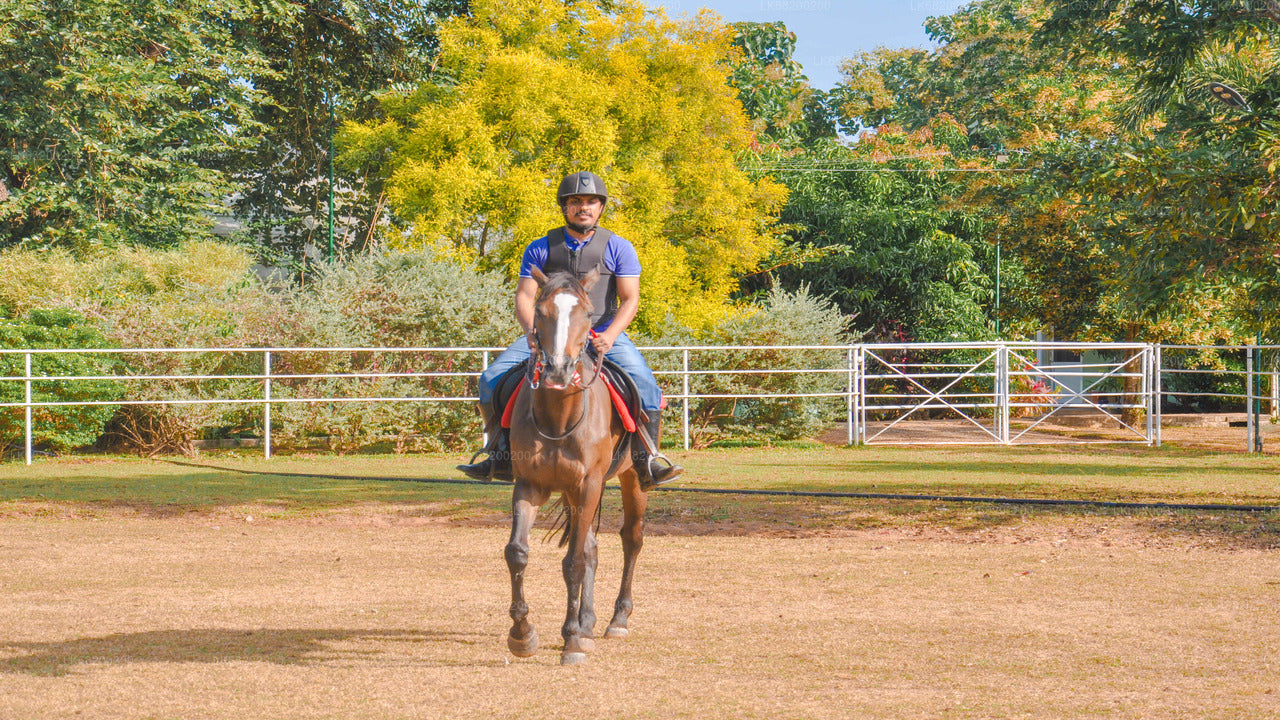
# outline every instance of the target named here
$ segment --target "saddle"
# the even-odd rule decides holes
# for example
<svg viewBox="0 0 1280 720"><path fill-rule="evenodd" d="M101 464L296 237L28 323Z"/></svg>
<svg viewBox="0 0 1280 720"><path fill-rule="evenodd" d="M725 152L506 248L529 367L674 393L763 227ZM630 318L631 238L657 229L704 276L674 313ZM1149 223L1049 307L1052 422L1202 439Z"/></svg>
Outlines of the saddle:
<svg viewBox="0 0 1280 720"><path fill-rule="evenodd" d="M652 445L639 436L646 416L641 406L639 392L633 380L627 372L606 357L602 364L600 382L604 383L608 390L614 415L620 419L625 430L614 449L612 462L606 478L615 472L626 452L635 444L639 447ZM501 426L504 431L510 428L516 399L524 386L524 381L533 359L529 357L505 373L496 385L493 400L494 411L501 409Z"/></svg>

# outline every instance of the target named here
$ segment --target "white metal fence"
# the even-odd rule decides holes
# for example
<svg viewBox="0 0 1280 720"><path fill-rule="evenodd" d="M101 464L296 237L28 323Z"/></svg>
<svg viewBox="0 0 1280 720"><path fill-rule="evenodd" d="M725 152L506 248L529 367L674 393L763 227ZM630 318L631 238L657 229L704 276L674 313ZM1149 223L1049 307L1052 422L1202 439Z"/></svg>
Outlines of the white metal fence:
<svg viewBox="0 0 1280 720"><path fill-rule="evenodd" d="M667 346L642 348L665 389L670 406L680 412L681 433L687 450L700 424L727 417L753 418L752 409L779 403L806 403L836 420L847 444L1014 444L1082 442L1161 444L1162 405L1204 402L1239 406L1247 419L1247 448L1261 451L1259 427L1263 400L1276 409L1275 346L1203 347L1147 344L986 342L788 346ZM291 404L342 403L474 403L475 379L501 348L462 347L458 348L384 348L54 349L0 350L0 359L11 369L0 381L3 412L21 412L26 462L33 458L34 412L42 409L139 405L237 405L261 407L261 445L267 458L272 454L272 409ZM394 358L387 370L374 360L350 372L307 372L305 358L334 357ZM438 393L378 394L381 380L442 381L454 390ZM40 369L76 358L110 359L110 372L60 373ZM328 390L321 396L304 394L308 381L362 382L361 392ZM122 388L112 399L76 399L78 386L107 384ZM1099 432L1063 434L1062 427L1091 427ZM1211 377L1206 391L1187 379ZM167 372L137 370L157 366L177 368ZM1271 358L1264 373L1263 354ZM147 394L135 390L150 383Z"/></svg>

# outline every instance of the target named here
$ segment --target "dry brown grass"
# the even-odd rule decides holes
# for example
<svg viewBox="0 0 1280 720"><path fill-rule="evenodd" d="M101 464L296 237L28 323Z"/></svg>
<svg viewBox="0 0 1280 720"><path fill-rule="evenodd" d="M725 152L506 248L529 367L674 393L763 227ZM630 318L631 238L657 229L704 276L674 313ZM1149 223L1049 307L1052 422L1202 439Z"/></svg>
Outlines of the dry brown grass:
<svg viewBox="0 0 1280 720"><path fill-rule="evenodd" d="M507 531L501 522L477 518L444 520L377 503L302 516L264 517L252 503L157 518L118 508L81 515L55 504L0 518L0 718L155 718L791 718L1280 718L1280 554L1246 542L1205 543L1200 535L1162 532L1152 517L1033 516L965 531L901 519L859 529L815 529L787 539L766 531L737 535L691 535L677 523L658 523L641 556L631 638L600 642L588 665L562 668L555 648L565 600L555 547L535 545L528 587L544 648L531 660L515 660L506 651L508 585L502 550ZM616 590L621 551L616 535L602 536L597 610L606 617Z"/></svg>

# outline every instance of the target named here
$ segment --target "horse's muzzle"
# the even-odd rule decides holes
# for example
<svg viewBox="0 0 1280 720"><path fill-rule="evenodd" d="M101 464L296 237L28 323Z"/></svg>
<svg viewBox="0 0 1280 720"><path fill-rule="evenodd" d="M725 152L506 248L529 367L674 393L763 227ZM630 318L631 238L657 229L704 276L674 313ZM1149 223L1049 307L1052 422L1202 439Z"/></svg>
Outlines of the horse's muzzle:
<svg viewBox="0 0 1280 720"><path fill-rule="evenodd" d="M551 389L562 390L579 383L581 379L578 358L565 356L550 357L543 355L542 382Z"/></svg>

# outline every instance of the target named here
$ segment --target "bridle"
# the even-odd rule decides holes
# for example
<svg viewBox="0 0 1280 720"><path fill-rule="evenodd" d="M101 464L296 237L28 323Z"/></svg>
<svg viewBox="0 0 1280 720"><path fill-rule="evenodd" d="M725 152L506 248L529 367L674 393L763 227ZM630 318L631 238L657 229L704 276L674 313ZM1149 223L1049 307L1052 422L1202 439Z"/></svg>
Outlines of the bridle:
<svg viewBox="0 0 1280 720"><path fill-rule="evenodd" d="M591 341L597 334L594 330L590 330L577 357L575 370L570 382L572 386L577 388L579 393L585 393L580 415L564 433L559 435L552 435L543 430L538 421L534 407L530 405L530 415L534 428L542 438L553 441L563 440L576 431L586 417L590 408L590 394L585 392L598 380L602 372L605 353L595 352L596 358L593 366L591 380L583 384L582 373L582 356L592 347ZM543 366L549 362L548 354L542 347L541 339L535 327L533 332L538 352L532 356L533 362L529 363L526 372L526 381L532 391L540 388Z"/></svg>
<svg viewBox="0 0 1280 720"><path fill-rule="evenodd" d="M582 384L581 361L582 354L590 352L591 340L598 334L591 329L576 362L578 366L570 382L581 391L589 389L601 375L605 354L594 351L596 358L592 366L592 378L584 385ZM526 370L526 379L532 389L536 389L540 386L542 369L544 365L548 360L546 352L541 349L540 337L538 343L539 349L537 354L533 356L534 362L529 364ZM538 338L536 329L533 334Z"/></svg>

